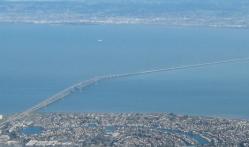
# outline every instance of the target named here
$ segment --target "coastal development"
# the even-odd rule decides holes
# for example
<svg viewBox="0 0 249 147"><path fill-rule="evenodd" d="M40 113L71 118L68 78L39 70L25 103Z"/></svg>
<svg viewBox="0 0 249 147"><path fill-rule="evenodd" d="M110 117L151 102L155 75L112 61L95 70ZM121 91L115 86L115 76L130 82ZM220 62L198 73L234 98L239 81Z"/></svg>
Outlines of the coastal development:
<svg viewBox="0 0 249 147"><path fill-rule="evenodd" d="M123 146L206 146L249 146L249 121L245 120L226 119L222 118L204 117L197 116L177 115L170 113L35 113L30 118L20 121L15 121L10 123L0 130L0 145L25 146L116 146L114 147Z"/></svg>

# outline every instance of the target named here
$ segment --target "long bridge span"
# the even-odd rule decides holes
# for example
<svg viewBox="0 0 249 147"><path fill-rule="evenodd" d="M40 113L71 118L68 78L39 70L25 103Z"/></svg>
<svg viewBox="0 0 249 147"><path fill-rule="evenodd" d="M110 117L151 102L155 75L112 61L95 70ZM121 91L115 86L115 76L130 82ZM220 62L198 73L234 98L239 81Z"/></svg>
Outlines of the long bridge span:
<svg viewBox="0 0 249 147"><path fill-rule="evenodd" d="M126 73L122 74L114 74L102 76L93 77L93 78L80 82L69 87L44 100L23 112L16 114L15 114L11 116L6 120L0 124L0 128L4 127L5 124L10 123L16 120L22 119L29 116L30 114L46 107L54 103L79 90L82 90L98 82L102 81L128 77L141 75L150 74L158 72L164 72L171 71L188 69L199 68L207 66L222 64L231 63L236 63L249 62L249 57L245 58L236 58L211 62L204 63L198 64L185 65L174 67L157 69L141 71L139 72Z"/></svg>

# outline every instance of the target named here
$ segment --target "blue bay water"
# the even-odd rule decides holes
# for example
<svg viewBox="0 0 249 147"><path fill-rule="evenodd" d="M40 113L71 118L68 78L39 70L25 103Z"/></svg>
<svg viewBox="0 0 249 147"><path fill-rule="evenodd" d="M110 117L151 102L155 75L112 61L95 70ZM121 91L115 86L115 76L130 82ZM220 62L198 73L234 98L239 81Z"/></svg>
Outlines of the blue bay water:
<svg viewBox="0 0 249 147"><path fill-rule="evenodd" d="M172 67L180 65L193 64L226 59L249 56L249 30L245 29L188 27L168 27L157 25L42 25L20 24L0 24L0 113L8 114L22 111L63 89L77 82L99 75L104 75L114 73L124 73L159 68ZM236 64L232 63L196 69L182 70L120 79L102 82L73 95L45 109L45 111L88 112L169 112L185 114L249 118L249 109L247 105L249 101L249 63Z"/></svg>

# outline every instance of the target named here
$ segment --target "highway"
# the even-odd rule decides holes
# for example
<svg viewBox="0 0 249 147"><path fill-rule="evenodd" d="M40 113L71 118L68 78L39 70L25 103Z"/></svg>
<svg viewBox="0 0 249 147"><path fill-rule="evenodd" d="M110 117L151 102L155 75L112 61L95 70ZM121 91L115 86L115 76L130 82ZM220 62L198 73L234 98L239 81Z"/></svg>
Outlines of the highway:
<svg viewBox="0 0 249 147"><path fill-rule="evenodd" d="M180 70L198 68L214 65L232 63L236 63L249 62L249 57L247 58L236 58L211 62L196 64L186 65L168 68L164 68L158 69L148 70L137 72L128 73L120 74L114 74L102 76L93 77L93 78L80 82L69 87L44 100L30 108L25 111L22 112L11 116L6 120L0 124L0 128L4 127L5 124L10 123L16 120L22 119L29 116L30 114L35 112L63 99L67 96L72 94L80 90L83 90L88 87L93 85L98 82L115 79L141 75L150 74L158 72L164 72Z"/></svg>

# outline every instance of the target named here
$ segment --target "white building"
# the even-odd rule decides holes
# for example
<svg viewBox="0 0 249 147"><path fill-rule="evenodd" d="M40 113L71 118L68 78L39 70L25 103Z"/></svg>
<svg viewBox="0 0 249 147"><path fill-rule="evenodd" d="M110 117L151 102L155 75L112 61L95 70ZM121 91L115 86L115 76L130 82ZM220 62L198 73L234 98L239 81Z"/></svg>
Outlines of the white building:
<svg viewBox="0 0 249 147"><path fill-rule="evenodd" d="M3 115L0 115L0 120L4 119L3 118Z"/></svg>

